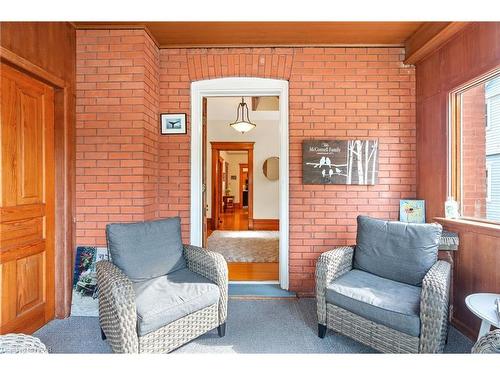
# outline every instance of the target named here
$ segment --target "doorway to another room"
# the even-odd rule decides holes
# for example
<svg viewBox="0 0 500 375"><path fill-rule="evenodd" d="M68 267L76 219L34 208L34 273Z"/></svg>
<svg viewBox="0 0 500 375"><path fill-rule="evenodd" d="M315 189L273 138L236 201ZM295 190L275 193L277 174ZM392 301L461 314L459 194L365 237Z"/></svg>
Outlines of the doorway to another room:
<svg viewBox="0 0 500 375"><path fill-rule="evenodd" d="M282 80L243 77L239 78L225 78L193 82L191 88L191 243L199 246L203 245L224 255L228 263L230 283L274 283L287 290L289 285L288 254L289 189L288 170L289 145L288 132L288 82ZM221 182L212 189L212 153L212 144L225 142L254 143L253 156L247 155L248 168L243 161L238 162L238 169L232 170L216 155L215 169L220 168L220 172L216 170L214 179L220 177ZM246 242L260 243L252 254L252 260L236 261L226 254L221 246L232 242L231 249L246 248ZM243 103L247 104L252 124L238 124L251 129L242 132L234 126L237 109ZM273 261L255 262L255 256L261 250L265 250L270 242L274 248ZM212 192L217 188L220 193L220 213L227 216L220 224L215 222L218 207L212 203ZM274 164L275 180L266 178L269 163ZM272 272L259 268L263 275L255 277L256 266L273 268ZM224 106L222 112L216 110L218 100ZM237 184L225 192L225 187L236 180ZM265 121L265 116L273 116L272 124ZM270 102L273 109L263 110ZM237 151L221 147L222 151ZM216 239L220 234L226 234L223 238ZM261 139L253 139L260 134ZM222 225L218 230L214 225ZM254 110L260 105L261 110Z"/></svg>
<svg viewBox="0 0 500 375"><path fill-rule="evenodd" d="M207 98L205 114L206 118L205 141L207 145L206 150L207 185L206 198L207 203L205 242L208 249L221 253L228 263L229 277L230 281L240 281L279 282L279 183L278 178L279 166L275 166L276 178L272 179L265 178L267 160L279 160L279 145L275 141L279 134L279 98L275 97L221 97ZM241 120L245 111L245 120L252 121L256 124L247 131L239 131L232 126L235 122L235 108L239 111Z"/></svg>
<svg viewBox="0 0 500 375"><path fill-rule="evenodd" d="M213 230L238 230L242 231L249 230L249 203L250 190L248 160L248 151L215 150L212 143L212 152L215 153L212 166L212 171L215 171L215 177L212 181L211 191L215 193L212 196L213 206L217 211L211 216L215 219L207 227L207 236L210 236Z"/></svg>

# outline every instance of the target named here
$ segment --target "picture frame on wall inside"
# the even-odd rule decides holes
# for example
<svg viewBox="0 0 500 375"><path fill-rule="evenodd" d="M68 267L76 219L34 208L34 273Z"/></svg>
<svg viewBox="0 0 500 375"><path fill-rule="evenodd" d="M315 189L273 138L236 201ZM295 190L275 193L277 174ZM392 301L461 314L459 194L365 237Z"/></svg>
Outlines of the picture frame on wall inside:
<svg viewBox="0 0 500 375"><path fill-rule="evenodd" d="M163 113L160 116L160 127L161 135L182 134L187 134L186 119L186 113L171 114Z"/></svg>
<svg viewBox="0 0 500 375"><path fill-rule="evenodd" d="M425 223L425 200L406 199L402 199L400 202L400 221L408 223Z"/></svg>
<svg viewBox="0 0 500 375"><path fill-rule="evenodd" d="M351 185L377 185L378 177L378 139L322 140L310 139L312 140L304 140L302 146L302 180L303 184L312 185L328 185L332 184Z"/></svg>

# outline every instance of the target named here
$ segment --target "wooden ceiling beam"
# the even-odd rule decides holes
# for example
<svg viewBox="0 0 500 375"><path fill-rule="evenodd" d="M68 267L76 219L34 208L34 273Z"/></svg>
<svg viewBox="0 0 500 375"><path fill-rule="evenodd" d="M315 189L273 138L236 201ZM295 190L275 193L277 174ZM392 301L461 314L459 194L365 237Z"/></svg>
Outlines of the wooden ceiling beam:
<svg viewBox="0 0 500 375"><path fill-rule="evenodd" d="M406 40L421 26L422 22L206 22L74 22L76 29L117 29L138 28L146 30L152 37L160 48L182 48L241 47L255 46L264 47L329 47L338 46L375 47L404 47Z"/></svg>
<svg viewBox="0 0 500 375"><path fill-rule="evenodd" d="M415 33L408 38L405 45L406 58L404 62L409 65L414 65L447 42L451 38L469 24L468 22L426 22L417 29Z"/></svg>

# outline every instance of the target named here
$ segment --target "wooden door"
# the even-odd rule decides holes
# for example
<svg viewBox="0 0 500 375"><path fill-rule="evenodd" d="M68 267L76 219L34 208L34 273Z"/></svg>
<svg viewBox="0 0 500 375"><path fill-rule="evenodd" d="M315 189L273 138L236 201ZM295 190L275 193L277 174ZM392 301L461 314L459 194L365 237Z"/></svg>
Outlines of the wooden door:
<svg viewBox="0 0 500 375"><path fill-rule="evenodd" d="M206 173L207 165L207 98L203 97L202 100L202 231L203 229L202 238L202 246L206 248L208 235L207 212L208 208L207 203L207 171Z"/></svg>
<svg viewBox="0 0 500 375"><path fill-rule="evenodd" d="M239 193L240 205L242 209L244 206L244 201L243 197L245 189L246 187L247 194L249 194L248 181L248 164L239 164ZM248 205L248 195L247 197L247 207Z"/></svg>
<svg viewBox="0 0 500 375"><path fill-rule="evenodd" d="M53 88L2 63L1 68L1 88L0 157L1 161L0 184L0 296L1 303L0 320L0 333L17 332L31 333L54 318L54 123L54 93Z"/></svg>
<svg viewBox="0 0 500 375"><path fill-rule="evenodd" d="M217 198L216 213L216 219L217 217L216 225L216 229L219 229L223 222L222 218L223 208L223 196L224 194L222 185L223 181L223 169L224 161L218 151L218 158L216 166L216 189L215 193Z"/></svg>

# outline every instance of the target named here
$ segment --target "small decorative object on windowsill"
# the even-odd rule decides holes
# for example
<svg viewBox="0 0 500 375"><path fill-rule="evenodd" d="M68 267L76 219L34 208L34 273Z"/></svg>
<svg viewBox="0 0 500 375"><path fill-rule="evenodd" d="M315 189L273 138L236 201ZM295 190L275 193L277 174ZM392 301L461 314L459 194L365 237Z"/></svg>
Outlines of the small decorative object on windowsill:
<svg viewBox="0 0 500 375"><path fill-rule="evenodd" d="M460 217L459 212L459 204L453 199L450 195L445 203L445 217L448 219L456 219Z"/></svg>

